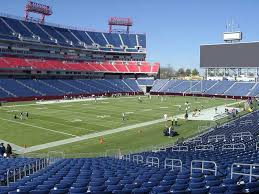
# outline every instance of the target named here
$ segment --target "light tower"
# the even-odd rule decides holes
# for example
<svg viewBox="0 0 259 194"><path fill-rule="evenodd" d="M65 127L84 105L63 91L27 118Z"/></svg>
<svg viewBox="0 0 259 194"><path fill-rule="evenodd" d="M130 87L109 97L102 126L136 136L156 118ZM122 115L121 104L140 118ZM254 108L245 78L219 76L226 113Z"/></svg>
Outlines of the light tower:
<svg viewBox="0 0 259 194"><path fill-rule="evenodd" d="M133 23L131 19L132 18L125 18L115 17L111 17L108 21L109 28L109 32L112 32L113 31L112 27L115 26L126 26L127 28L127 33L129 33L129 29L131 25L132 27Z"/></svg>
<svg viewBox="0 0 259 194"><path fill-rule="evenodd" d="M29 14L31 13L35 13L41 15L40 18L40 23L44 23L45 21L45 16L49 16L53 14L53 12L51 8L50 7L50 6L45 5L34 2L33 2L29 0L25 6L24 13L25 11L25 20L28 20L29 18Z"/></svg>

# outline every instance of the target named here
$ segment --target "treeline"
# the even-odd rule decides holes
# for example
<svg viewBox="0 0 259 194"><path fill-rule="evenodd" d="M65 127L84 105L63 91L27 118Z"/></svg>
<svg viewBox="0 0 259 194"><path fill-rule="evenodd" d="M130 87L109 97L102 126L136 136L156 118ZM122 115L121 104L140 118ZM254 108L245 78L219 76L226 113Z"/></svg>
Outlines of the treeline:
<svg viewBox="0 0 259 194"><path fill-rule="evenodd" d="M160 78L165 79L179 77L183 77L198 76L200 75L199 71L195 68L194 69L186 68L187 69L182 68L176 69L172 67L168 66L169 67L160 67Z"/></svg>

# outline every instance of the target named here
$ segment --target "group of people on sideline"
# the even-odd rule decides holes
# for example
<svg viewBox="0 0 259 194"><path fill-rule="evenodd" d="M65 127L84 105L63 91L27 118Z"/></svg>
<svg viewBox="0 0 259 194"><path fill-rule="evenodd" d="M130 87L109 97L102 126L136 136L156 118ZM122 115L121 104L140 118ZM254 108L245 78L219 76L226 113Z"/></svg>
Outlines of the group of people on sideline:
<svg viewBox="0 0 259 194"><path fill-rule="evenodd" d="M19 118L15 113L14 118L14 119L18 119L23 120L24 118L28 119L29 117L29 113L27 112L21 112Z"/></svg>
<svg viewBox="0 0 259 194"><path fill-rule="evenodd" d="M0 146L0 157L9 158L12 154L12 148L10 144L7 144L7 146L5 148L4 143L1 143Z"/></svg>

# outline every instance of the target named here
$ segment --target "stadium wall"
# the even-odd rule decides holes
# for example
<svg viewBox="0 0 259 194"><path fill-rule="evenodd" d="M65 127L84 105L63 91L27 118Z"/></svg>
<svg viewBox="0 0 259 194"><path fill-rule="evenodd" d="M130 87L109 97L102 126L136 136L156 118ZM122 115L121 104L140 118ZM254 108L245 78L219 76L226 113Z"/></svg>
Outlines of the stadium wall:
<svg viewBox="0 0 259 194"><path fill-rule="evenodd" d="M55 100L64 99L64 95L60 96L38 96L22 97L4 98L0 98L0 102L12 102L29 101L33 101L38 100L36 101L45 100ZM131 95L129 96L136 95L144 95L144 93L142 92L121 92L117 93L113 92L114 93L109 92L111 93L98 93L84 94L66 95L65 96L69 98L85 97L98 96L112 97L110 96L117 94L121 94L122 96Z"/></svg>
<svg viewBox="0 0 259 194"><path fill-rule="evenodd" d="M149 94L153 95L157 95L172 96L189 96L204 97L208 97L212 98L214 97L218 98L235 99L247 99L252 97L249 96L237 96L221 95L216 95L216 94L214 95L206 94L184 93L177 93L161 92L152 92Z"/></svg>

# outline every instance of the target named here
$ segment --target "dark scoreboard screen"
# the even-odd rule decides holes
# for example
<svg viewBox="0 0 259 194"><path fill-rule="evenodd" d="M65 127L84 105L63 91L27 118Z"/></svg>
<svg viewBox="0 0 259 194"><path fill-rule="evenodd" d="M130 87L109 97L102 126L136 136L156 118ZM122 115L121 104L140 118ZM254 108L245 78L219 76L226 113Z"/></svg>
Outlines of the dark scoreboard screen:
<svg viewBox="0 0 259 194"><path fill-rule="evenodd" d="M232 68L238 67L236 68L242 67L246 68L251 67L259 67L259 42L253 42L249 43L234 43L228 44L206 45L201 45L200 48L200 67L207 68L211 67L216 68L216 67L223 68L229 68L234 67Z"/></svg>

